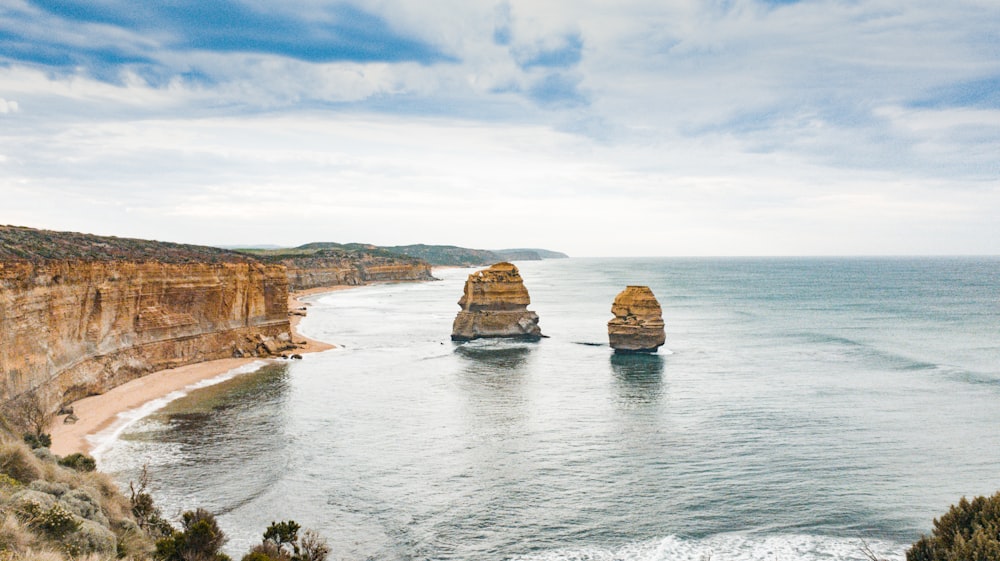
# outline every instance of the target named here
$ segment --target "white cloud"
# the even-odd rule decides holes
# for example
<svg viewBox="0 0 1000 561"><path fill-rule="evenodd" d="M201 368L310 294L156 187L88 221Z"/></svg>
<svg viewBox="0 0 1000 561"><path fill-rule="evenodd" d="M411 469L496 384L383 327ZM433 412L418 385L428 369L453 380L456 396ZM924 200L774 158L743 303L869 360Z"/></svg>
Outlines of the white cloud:
<svg viewBox="0 0 1000 561"><path fill-rule="evenodd" d="M19 111L19 105L16 101L10 100L10 101L0 98L0 114L4 114L15 113Z"/></svg>
<svg viewBox="0 0 1000 561"><path fill-rule="evenodd" d="M13 205L0 210L0 223L27 216L34 225L183 241L232 243L313 241L436 242L482 246L550 245L577 254L962 253L999 253L1000 169L1000 113L995 105L968 107L940 92L959 82L1000 76L995 34L999 16L990 1L845 2L818 0L771 8L755 0L724 2L631 0L613 3L594 0L508 1L509 11L492 1L434 0L419 2L365 2L399 34L427 42L455 60L433 64L376 62L309 62L281 56L164 48L164 40L104 26L52 26L73 45L130 46L153 58L166 80L151 80L138 65L122 65L102 80L79 68L50 72L35 64L0 64L0 93L22 100L24 111L0 130L0 153L7 155L0 190ZM537 104L530 90L552 75L585 93L586 104ZM542 53L579 45L580 56L559 64L523 64ZM509 41L494 41L499 24L508 25ZM16 102L0 100L0 114L18 111ZM303 2L304 9L321 10L323 1ZM37 34L50 27L40 20L31 27Z"/></svg>

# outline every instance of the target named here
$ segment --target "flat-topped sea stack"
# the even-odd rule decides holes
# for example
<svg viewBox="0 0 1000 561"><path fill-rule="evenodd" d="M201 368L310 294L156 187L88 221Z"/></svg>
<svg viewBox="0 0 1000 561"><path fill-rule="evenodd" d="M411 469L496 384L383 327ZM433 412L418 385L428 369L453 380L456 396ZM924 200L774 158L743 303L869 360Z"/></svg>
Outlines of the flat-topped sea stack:
<svg viewBox="0 0 1000 561"><path fill-rule="evenodd" d="M539 319L536 313L525 309L530 303L530 297L517 268L512 263L502 262L469 275L465 285L464 294L458 303L462 309L454 320L452 336L453 341L465 341L482 338L514 338L530 340L539 340L542 336L538 323Z"/></svg>
<svg viewBox="0 0 1000 561"><path fill-rule="evenodd" d="M611 310L615 317L607 323L610 346L618 353L652 353L665 343L665 333L661 307L651 290L646 286L629 286L616 296Z"/></svg>

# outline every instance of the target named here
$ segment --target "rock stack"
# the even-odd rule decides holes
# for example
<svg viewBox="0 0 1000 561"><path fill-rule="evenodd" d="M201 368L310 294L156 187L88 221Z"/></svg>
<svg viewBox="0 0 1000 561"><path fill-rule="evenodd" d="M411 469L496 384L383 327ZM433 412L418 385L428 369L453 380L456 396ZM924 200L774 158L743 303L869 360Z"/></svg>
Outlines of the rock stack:
<svg viewBox="0 0 1000 561"><path fill-rule="evenodd" d="M653 353L666 341L661 307L648 286L629 286L616 297L611 310L615 317L607 323L610 346L618 353Z"/></svg>
<svg viewBox="0 0 1000 561"><path fill-rule="evenodd" d="M469 275L465 285L464 294L458 303L462 309L455 318L453 326L452 340L465 341L481 338L516 338L530 340L539 340L542 336L538 323L539 319L536 313L525 309L530 302L530 298L517 268L512 263L502 262Z"/></svg>

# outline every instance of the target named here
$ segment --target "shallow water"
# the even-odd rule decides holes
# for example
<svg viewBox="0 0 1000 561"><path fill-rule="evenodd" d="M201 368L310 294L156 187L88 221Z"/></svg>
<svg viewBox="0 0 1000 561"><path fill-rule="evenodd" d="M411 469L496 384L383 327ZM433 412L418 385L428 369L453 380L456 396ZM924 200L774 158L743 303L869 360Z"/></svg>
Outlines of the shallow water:
<svg viewBox="0 0 1000 561"><path fill-rule="evenodd" d="M219 513L233 554L243 554L272 520L291 518L326 535L337 559L862 559L861 539L889 558L901 558L905 548L961 495L991 494L1000 488L1000 279L998 259L580 259L518 263L547 338L537 344L481 341L455 345L447 339L467 270L438 270L441 282L366 287L317 297L301 329L310 336L342 345L340 349L274 365L186 395L130 426L101 456L102 467L127 482L148 462L158 500L168 515L199 505ZM606 325L613 296L627 284L649 284L664 306L668 345L653 356L615 356L606 345Z"/></svg>

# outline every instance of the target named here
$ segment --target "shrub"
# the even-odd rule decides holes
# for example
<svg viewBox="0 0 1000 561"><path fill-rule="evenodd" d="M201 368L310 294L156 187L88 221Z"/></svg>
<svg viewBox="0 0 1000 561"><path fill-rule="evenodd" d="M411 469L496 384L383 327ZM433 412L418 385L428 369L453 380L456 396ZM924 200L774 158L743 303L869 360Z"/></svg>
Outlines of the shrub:
<svg viewBox="0 0 1000 561"><path fill-rule="evenodd" d="M46 510L38 502L24 502L22 506L22 511L26 516L29 525L41 530L51 537L59 537L77 530L80 526L81 521L59 503L54 504Z"/></svg>
<svg viewBox="0 0 1000 561"><path fill-rule="evenodd" d="M906 553L907 561L961 561L965 560L986 561L1000 561L1000 491L991 497L977 497L970 501L963 497L957 505L952 505L947 513L939 519L934 519L934 527L931 536L923 536Z"/></svg>
<svg viewBox="0 0 1000 561"><path fill-rule="evenodd" d="M8 413L8 418L13 425L41 440L44 435L48 440L49 444L45 444L46 448L52 443L49 435L44 434L44 430L55 416L55 411L47 405L46 400L40 393L33 390L21 395L5 405L5 409Z"/></svg>
<svg viewBox="0 0 1000 561"><path fill-rule="evenodd" d="M182 523L183 531L176 531L170 536L156 542L156 557L164 561L228 561L230 557L218 552L228 539L219 527L213 515L207 511L200 508L194 511L188 511L182 514Z"/></svg>
<svg viewBox="0 0 1000 561"><path fill-rule="evenodd" d="M278 522L274 522L266 529L262 543L254 547L241 561L325 561L330 551L326 541L321 538L317 533L311 530L306 530L300 539L298 535L300 525L293 520Z"/></svg>
<svg viewBox="0 0 1000 561"><path fill-rule="evenodd" d="M48 481L43 479L39 479L31 482L28 486L29 489L50 495L58 498L69 492L70 489L68 485L61 483Z"/></svg>
<svg viewBox="0 0 1000 561"><path fill-rule="evenodd" d="M64 546L78 555L83 554L95 553L108 555L117 553L118 539L111 530L97 523L85 520L80 522L76 530L63 538Z"/></svg>
<svg viewBox="0 0 1000 561"><path fill-rule="evenodd" d="M292 561L292 557L286 552L280 549L273 542L265 541L252 548L240 561Z"/></svg>
<svg viewBox="0 0 1000 561"><path fill-rule="evenodd" d="M77 488L63 495L60 499L68 509L79 517L95 522L102 526L109 526L109 521L102 511L99 499L95 497L93 493L83 488Z"/></svg>
<svg viewBox="0 0 1000 561"><path fill-rule="evenodd" d="M330 553L330 549L328 543L319 534L312 530L306 530L304 533L300 542L301 556L301 561L325 561Z"/></svg>
<svg viewBox="0 0 1000 561"><path fill-rule="evenodd" d="M93 458L84 454L78 453L74 453L58 460L58 464L63 466L68 467L80 472L90 472L96 470L96 460Z"/></svg>
<svg viewBox="0 0 1000 561"><path fill-rule="evenodd" d="M29 445L32 449L43 448L49 448L51 445L51 435L47 433L40 433L36 434L32 433L25 433L23 437L24 442Z"/></svg>
<svg viewBox="0 0 1000 561"><path fill-rule="evenodd" d="M272 542L281 552L285 545L290 545L296 555L299 553L297 544L300 525L293 520L288 521L274 522L264 531L264 542Z"/></svg>
<svg viewBox="0 0 1000 561"><path fill-rule="evenodd" d="M173 539L174 529L163 517L159 509L155 506L152 496L147 491L149 480L148 467L144 465L139 478L138 487L134 482L130 482L130 508L138 526L154 539L158 538Z"/></svg>

